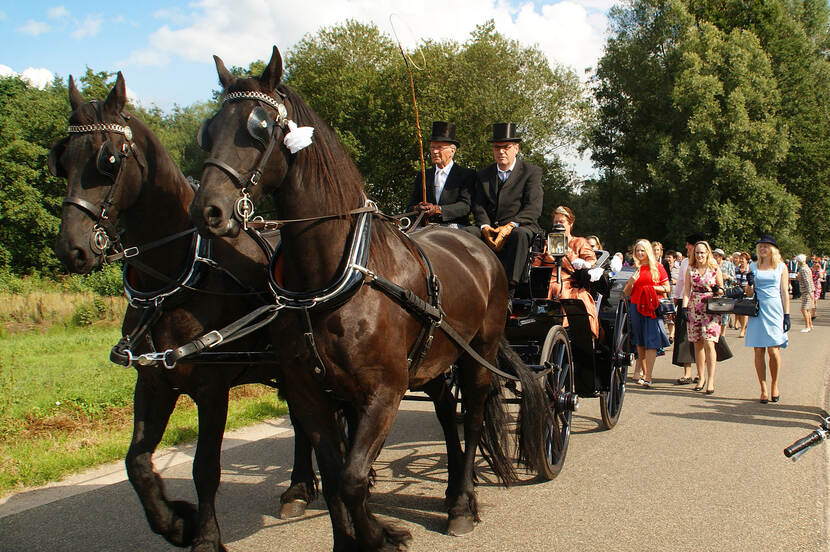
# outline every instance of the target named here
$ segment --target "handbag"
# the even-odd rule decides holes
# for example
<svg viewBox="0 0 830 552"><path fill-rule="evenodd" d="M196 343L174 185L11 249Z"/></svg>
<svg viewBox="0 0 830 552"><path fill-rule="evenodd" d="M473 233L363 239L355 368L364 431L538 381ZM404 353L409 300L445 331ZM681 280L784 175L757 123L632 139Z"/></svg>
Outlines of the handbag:
<svg viewBox="0 0 830 552"><path fill-rule="evenodd" d="M721 334L718 341L715 344L716 362L721 362L729 359L733 357L733 354L726 340L725 336Z"/></svg>
<svg viewBox="0 0 830 552"><path fill-rule="evenodd" d="M710 314L726 314L732 312L736 303L736 300L723 296L719 297L711 297L706 299L706 312Z"/></svg>
<svg viewBox="0 0 830 552"><path fill-rule="evenodd" d="M744 297L736 300L733 309L733 313L740 316L744 316L757 317L759 313L759 302L756 296L750 297L752 298Z"/></svg>
<svg viewBox="0 0 830 552"><path fill-rule="evenodd" d="M673 300L669 298L663 298L659 299L659 303L655 312L657 316L663 316L672 315L676 314L676 310L675 305Z"/></svg>

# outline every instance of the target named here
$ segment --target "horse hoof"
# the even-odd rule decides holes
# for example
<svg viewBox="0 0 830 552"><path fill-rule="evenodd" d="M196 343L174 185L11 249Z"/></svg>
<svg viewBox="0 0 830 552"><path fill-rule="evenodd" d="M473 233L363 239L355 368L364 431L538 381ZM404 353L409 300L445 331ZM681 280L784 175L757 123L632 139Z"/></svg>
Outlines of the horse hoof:
<svg viewBox="0 0 830 552"><path fill-rule="evenodd" d="M292 519L302 517L305 513L308 503L303 500L294 500L283 504L282 503L279 514L280 519L286 520L287 519Z"/></svg>
<svg viewBox="0 0 830 552"><path fill-rule="evenodd" d="M451 536L455 536L458 537L463 536L472 532L474 528L474 521L472 517L465 516L461 516L450 519L447 533Z"/></svg>

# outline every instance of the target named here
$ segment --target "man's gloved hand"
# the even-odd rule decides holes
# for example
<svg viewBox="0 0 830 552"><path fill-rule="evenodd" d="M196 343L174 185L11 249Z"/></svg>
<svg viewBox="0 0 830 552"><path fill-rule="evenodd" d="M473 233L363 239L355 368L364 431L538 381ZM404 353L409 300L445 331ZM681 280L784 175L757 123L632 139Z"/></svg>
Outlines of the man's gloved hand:
<svg viewBox="0 0 830 552"><path fill-rule="evenodd" d="M429 211L432 204L425 202L420 202L414 206L415 211L419 213Z"/></svg>
<svg viewBox="0 0 830 552"><path fill-rule="evenodd" d="M441 215L441 208L439 205L426 202L421 202L414 206L416 211L420 213L423 212L426 218L431 218L437 215Z"/></svg>
<svg viewBox="0 0 830 552"><path fill-rule="evenodd" d="M481 235L484 242L492 249L497 251L495 241L498 234L497 229L490 226L486 226L481 229Z"/></svg>
<svg viewBox="0 0 830 552"><path fill-rule="evenodd" d="M508 223L496 229L498 233L494 241L494 246L495 251L500 251L504 246L506 242L506 239L513 230L515 225Z"/></svg>
<svg viewBox="0 0 830 552"><path fill-rule="evenodd" d="M791 328L791 322L790 315L788 314L784 314L783 327L784 332L788 332Z"/></svg>
<svg viewBox="0 0 830 552"><path fill-rule="evenodd" d="M442 211L440 205L435 204L431 204L431 208L428 215L431 218L440 218Z"/></svg>

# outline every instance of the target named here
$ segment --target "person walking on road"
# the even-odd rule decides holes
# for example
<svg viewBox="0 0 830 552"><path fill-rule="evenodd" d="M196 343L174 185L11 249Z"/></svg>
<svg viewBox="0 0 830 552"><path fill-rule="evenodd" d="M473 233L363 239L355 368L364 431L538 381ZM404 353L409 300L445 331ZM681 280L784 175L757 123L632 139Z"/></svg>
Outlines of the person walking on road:
<svg viewBox="0 0 830 552"><path fill-rule="evenodd" d="M695 360L699 381L694 390L700 391L705 389L706 394L714 394L716 357L715 344L721 335L721 316L707 313L706 304L708 298L721 294L723 289L723 275L708 243L700 240L695 245L686 276L682 306L682 313L686 315L688 340L694 344Z"/></svg>
<svg viewBox="0 0 830 552"><path fill-rule="evenodd" d="M669 278L661 264L656 261L651 244L647 239L641 239L636 242L633 252L634 260L637 269L624 286L623 295L631 300L630 316L631 320L631 344L636 346L638 358L642 360L643 370L642 378L637 382L647 388L652 388L652 374L658 348L666 347L670 344L661 319L656 313L659 297L670 292Z"/></svg>
<svg viewBox="0 0 830 552"><path fill-rule="evenodd" d="M788 275L787 265L783 263L774 237L770 235L762 235L756 246L758 261L751 264L747 290L747 296L757 296L760 306L758 317L750 317L748 321L745 345L754 348L754 363L760 386L760 403L778 402L780 398L779 379L781 364L780 348L785 348L788 343L787 334L791 326L789 310ZM767 386L765 352L769 359L770 385Z"/></svg>
<svg viewBox="0 0 830 552"><path fill-rule="evenodd" d="M745 292L748 284L748 280L750 272L750 255L746 252L740 252L738 263L736 266L736 282L741 288ZM747 321L748 317L745 315L736 315L735 320L735 328L740 331L738 338L745 338Z"/></svg>
<svg viewBox="0 0 830 552"><path fill-rule="evenodd" d="M799 287L803 292L801 295L801 312L805 322L805 326L800 332L807 333L811 331L813 327L812 320L813 313L815 309L815 304L812 273L806 262L806 254L800 254L796 256L798 270L797 271L797 280Z"/></svg>

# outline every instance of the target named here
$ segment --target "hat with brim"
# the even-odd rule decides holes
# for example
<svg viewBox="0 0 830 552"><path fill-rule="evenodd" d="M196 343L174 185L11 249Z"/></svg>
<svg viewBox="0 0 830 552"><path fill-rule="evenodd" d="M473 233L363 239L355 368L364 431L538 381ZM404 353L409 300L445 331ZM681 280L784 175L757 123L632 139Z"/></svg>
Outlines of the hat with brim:
<svg viewBox="0 0 830 552"><path fill-rule="evenodd" d="M763 234L760 238L756 244L766 243L774 246L777 247L777 243L774 237L773 236L768 234Z"/></svg>
<svg viewBox="0 0 830 552"><path fill-rule="evenodd" d="M717 248L712 251L713 255L714 254L720 255L721 257L725 257L725 253L722 249L718 248Z"/></svg>
<svg viewBox="0 0 830 552"><path fill-rule="evenodd" d="M429 138L430 142L444 142L451 143L458 147L461 145L456 139L456 126L454 123L439 121L434 121L432 127L432 134Z"/></svg>
<svg viewBox="0 0 830 552"><path fill-rule="evenodd" d="M509 123L497 123L493 124L493 137L487 141L489 142L513 142L517 143L521 142L521 138L517 135L516 124L511 122Z"/></svg>

